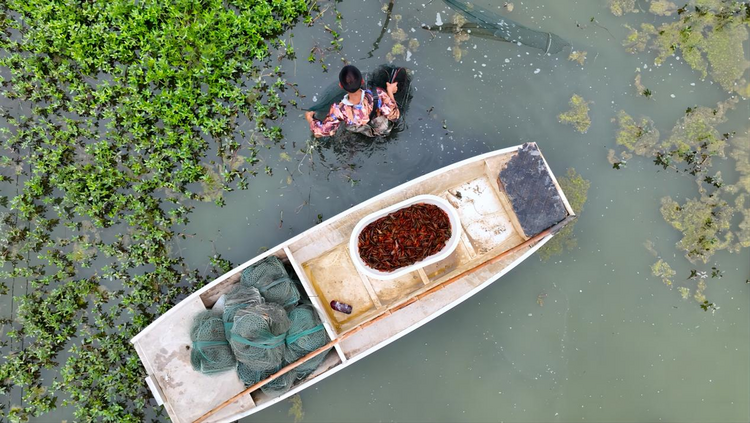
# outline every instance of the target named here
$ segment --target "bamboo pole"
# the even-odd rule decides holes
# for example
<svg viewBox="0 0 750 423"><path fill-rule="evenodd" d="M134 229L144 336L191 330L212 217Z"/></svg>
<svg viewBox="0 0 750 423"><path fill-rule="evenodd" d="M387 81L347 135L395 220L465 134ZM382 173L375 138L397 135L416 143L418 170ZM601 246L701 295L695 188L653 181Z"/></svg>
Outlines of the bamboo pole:
<svg viewBox="0 0 750 423"><path fill-rule="evenodd" d="M388 309L376 318L365 323L339 337L296 361L284 367L267 378L247 388L209 411L193 422L201 423L216 413L241 397L261 388L274 379L285 374L315 357L327 351L356 333L371 325L429 295L440 290L472 273L492 264L496 263L509 255L521 250L539 241L548 235L557 233L560 229L576 217L569 215L566 219L520 244L489 259L475 267L467 270L418 295L411 298L405 302Z"/></svg>

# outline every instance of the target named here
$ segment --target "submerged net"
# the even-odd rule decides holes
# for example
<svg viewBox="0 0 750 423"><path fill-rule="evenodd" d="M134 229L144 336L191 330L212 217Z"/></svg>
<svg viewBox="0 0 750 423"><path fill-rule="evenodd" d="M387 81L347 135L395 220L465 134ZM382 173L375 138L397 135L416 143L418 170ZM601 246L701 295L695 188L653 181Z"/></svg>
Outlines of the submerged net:
<svg viewBox="0 0 750 423"><path fill-rule="evenodd" d="M257 288L266 301L278 304L290 311L300 300L300 294L296 285L289 276L281 260L274 256L269 256L256 264L247 268L242 272L241 279L241 286Z"/></svg>
<svg viewBox="0 0 750 423"><path fill-rule="evenodd" d="M399 120L402 121L411 98L411 92L410 87L411 78L408 69L388 64L384 64L379 66L372 71L364 74L365 84L366 88L372 90L376 87L386 90L386 82L396 82L398 85L398 89L394 96L399 108L402 118ZM319 97L317 102L304 110L314 111L316 119L323 120L334 103L341 102L347 92L340 87L338 82L333 82L327 87Z"/></svg>
<svg viewBox="0 0 750 423"><path fill-rule="evenodd" d="M194 320L190 335L192 343L191 356L191 363L194 369L206 374L212 374L222 372L230 369L235 366L236 361L229 344L225 336L224 325L221 314L211 310L207 310L198 314Z"/></svg>
<svg viewBox="0 0 750 423"><path fill-rule="evenodd" d="M466 24L459 26L449 24L438 27L429 27L429 29L436 29L442 31L454 31L464 29L471 29L471 35L475 35L485 38L492 38L523 45L541 50L546 54L557 54L570 44L557 35L547 32L534 30L507 18L464 1L458 0L444 0L445 3L462 14L467 20Z"/></svg>
<svg viewBox="0 0 750 423"><path fill-rule="evenodd" d="M292 310L289 314L291 325L286 338L286 346L283 359L286 364L295 362L306 355L324 346L328 342L328 338L323 326L313 308L309 305L303 304ZM323 353L301 365L296 368L296 378L301 380L310 375L322 362L327 354Z"/></svg>

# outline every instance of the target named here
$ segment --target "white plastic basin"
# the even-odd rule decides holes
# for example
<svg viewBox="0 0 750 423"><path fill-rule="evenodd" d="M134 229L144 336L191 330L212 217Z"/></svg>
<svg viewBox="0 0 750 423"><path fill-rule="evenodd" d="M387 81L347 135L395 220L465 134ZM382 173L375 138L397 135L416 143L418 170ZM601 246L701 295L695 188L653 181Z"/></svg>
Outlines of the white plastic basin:
<svg viewBox="0 0 750 423"><path fill-rule="evenodd" d="M461 226L456 209L445 200L433 195L419 195L393 205L365 217L358 222L351 234L349 245L350 256L356 268L362 273L371 278L382 280L392 280L416 270L447 258L457 247L460 240ZM451 227L451 236L442 250L411 265L396 269L390 272L385 272L374 269L366 265L360 257L358 250L358 238L362 230L369 224L378 219L396 211L419 203L431 204L438 206L448 215Z"/></svg>

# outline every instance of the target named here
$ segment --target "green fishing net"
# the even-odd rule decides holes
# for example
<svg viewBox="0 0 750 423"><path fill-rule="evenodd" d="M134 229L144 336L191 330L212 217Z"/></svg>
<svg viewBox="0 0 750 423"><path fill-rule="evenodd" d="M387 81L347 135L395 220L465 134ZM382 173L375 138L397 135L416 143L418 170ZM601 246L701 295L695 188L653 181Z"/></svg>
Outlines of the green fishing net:
<svg viewBox="0 0 750 423"><path fill-rule="evenodd" d="M376 88L386 89L386 82L393 82L397 83L398 89L394 96L403 117L405 115L411 98L411 76L408 69L388 64L378 65L373 71L362 74L365 80L365 88L372 91ZM338 81L334 81L317 97L316 101L313 105L306 108L305 110L314 111L316 119L323 120L326 116L333 104L342 101L347 92L341 88Z"/></svg>
<svg viewBox="0 0 750 423"><path fill-rule="evenodd" d="M446 24L438 26L428 26L427 29L445 32L454 32L460 30L468 30L472 36L501 40L538 49L547 54L555 54L560 52L566 47L571 46L568 42L554 34L529 28L503 16L494 13L481 7L462 0L444 0L445 3L462 14L468 20L464 25Z"/></svg>
<svg viewBox="0 0 750 423"><path fill-rule="evenodd" d="M224 323L220 313L211 310L207 310L198 314L194 320L190 335L192 343L191 356L191 363L194 369L206 374L212 374L222 372L230 369L234 367L236 362L235 357L225 336Z"/></svg>
<svg viewBox="0 0 750 423"><path fill-rule="evenodd" d="M233 323L227 334L233 352L238 361L257 371L273 370L281 364L285 346L284 340L291 323L284 309L276 303L267 303L263 304L253 305L237 309L235 313Z"/></svg>
<svg viewBox="0 0 750 423"><path fill-rule="evenodd" d="M191 359L196 370L209 374L236 368L238 376L246 386L250 386L268 378L285 366L294 362L325 345L329 340L314 308L308 303L298 305L301 289L296 275L291 268L287 269L277 257L271 256L243 270L239 284L220 297L212 309L199 314L195 319L191 331L192 344ZM306 378L321 364L325 357L324 353L264 385L261 390L267 394L278 394L288 391L295 381Z"/></svg>
<svg viewBox="0 0 750 423"><path fill-rule="evenodd" d="M317 314L311 306L306 304L302 304L294 309L288 314L291 321L291 326L287 334L286 340L286 347L283 358L285 363L292 363L327 344L328 338L323 326L319 319ZM299 366L295 369L297 379L303 379L310 375L322 362L325 358L326 354L321 354Z"/></svg>
<svg viewBox="0 0 750 423"><path fill-rule="evenodd" d="M237 368L238 376L246 386L251 386L267 378L279 370L284 366L280 365L274 369L265 371L258 371L253 369L242 362L237 362ZM261 387L261 391L267 394L279 394L288 391L291 387L296 378L296 372L293 370L278 377Z"/></svg>
<svg viewBox="0 0 750 423"><path fill-rule="evenodd" d="M241 279L241 286L248 287L254 287L258 289L265 300L269 302L278 304L290 310L300 301L300 293L295 283L289 276L283 264L279 258L275 256L270 256L249 267L242 272Z"/></svg>

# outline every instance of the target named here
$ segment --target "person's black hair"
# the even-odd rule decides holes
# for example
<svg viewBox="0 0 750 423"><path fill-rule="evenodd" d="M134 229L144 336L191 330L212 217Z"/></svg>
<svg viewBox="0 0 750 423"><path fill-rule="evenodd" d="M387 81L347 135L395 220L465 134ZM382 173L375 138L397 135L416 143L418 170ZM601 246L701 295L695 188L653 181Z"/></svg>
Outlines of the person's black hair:
<svg viewBox="0 0 750 423"><path fill-rule="evenodd" d="M362 75L360 71L355 66L351 65L345 65L341 70L339 74L339 81L343 89L350 93L354 93L361 88L362 80Z"/></svg>

